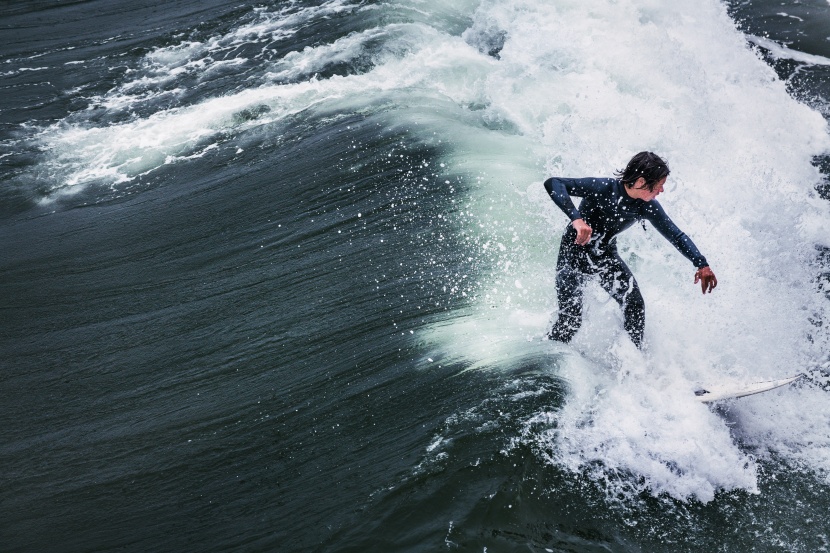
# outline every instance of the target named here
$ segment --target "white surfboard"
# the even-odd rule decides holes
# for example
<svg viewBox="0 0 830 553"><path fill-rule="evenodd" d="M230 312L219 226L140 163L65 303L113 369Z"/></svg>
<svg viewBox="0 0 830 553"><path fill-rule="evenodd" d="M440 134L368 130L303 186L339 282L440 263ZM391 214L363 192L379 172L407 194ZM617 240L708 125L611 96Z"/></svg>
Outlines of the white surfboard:
<svg viewBox="0 0 830 553"><path fill-rule="evenodd" d="M743 384L736 383L708 386L702 389L695 391L696 399L701 402L706 403L727 399L738 398L771 390L791 383L799 379L805 375L799 374L787 378Z"/></svg>

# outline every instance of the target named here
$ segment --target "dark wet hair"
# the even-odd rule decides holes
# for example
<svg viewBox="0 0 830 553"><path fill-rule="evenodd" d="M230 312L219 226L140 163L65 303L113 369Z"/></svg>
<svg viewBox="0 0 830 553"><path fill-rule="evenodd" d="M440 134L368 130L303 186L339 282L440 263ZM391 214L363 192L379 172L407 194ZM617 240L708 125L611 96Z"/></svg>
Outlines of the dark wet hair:
<svg viewBox="0 0 830 553"><path fill-rule="evenodd" d="M615 175L620 178L621 182L629 188L633 187L637 179L641 177L645 179L645 185L648 190L652 191L659 181L670 174L669 168L666 162L655 153L645 151L639 153L632 157L624 170L615 172Z"/></svg>

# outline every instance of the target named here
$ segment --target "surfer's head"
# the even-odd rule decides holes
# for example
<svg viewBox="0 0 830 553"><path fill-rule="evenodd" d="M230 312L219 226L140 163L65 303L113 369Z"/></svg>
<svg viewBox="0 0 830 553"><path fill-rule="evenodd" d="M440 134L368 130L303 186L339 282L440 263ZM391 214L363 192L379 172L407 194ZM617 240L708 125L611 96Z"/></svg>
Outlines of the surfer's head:
<svg viewBox="0 0 830 553"><path fill-rule="evenodd" d="M628 189L635 187L652 192L658 185L664 183L666 178L670 173L667 163L655 153L645 151L639 153L632 157L623 171L617 171L615 174Z"/></svg>

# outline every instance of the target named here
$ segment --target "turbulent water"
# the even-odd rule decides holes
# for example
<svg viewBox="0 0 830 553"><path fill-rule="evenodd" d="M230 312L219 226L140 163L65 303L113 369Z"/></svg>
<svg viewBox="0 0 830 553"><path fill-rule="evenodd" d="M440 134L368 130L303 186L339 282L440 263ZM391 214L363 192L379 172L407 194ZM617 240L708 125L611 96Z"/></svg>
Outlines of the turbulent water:
<svg viewBox="0 0 830 553"><path fill-rule="evenodd" d="M692 0L239 1L40 0L0 6L0 406L0 542L2 551L794 551L830 550L830 186L830 3ZM691 264L651 228L636 226L620 236L620 252L637 276L647 304L646 351L636 351L624 333L619 308L594 284L587 289L585 324L568 346L543 339L556 308L553 265L566 220L540 186L547 176L609 176L640 150L656 150L673 168L661 204L708 258L720 281L714 294L701 296ZM692 391L707 383L761 380L805 372L798 385L712 407L698 403Z"/></svg>

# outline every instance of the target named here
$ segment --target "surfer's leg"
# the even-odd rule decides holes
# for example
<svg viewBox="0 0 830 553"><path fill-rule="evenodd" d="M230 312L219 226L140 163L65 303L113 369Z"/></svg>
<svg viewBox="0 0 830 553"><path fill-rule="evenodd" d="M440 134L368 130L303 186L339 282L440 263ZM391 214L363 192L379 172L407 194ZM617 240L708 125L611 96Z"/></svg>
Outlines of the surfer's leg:
<svg viewBox="0 0 830 553"><path fill-rule="evenodd" d="M549 333L548 338L566 343L570 342L582 324L583 299L583 290L588 274L593 272L593 263L588 263L586 248L575 245L576 231L570 224L565 231L561 241L557 259L556 274L556 289L558 301L558 317Z"/></svg>
<svg viewBox="0 0 830 553"><path fill-rule="evenodd" d="M549 339L569 343L582 324L582 315L584 275L574 268L564 263L562 266L557 268L556 285L559 308L557 319L548 335Z"/></svg>
<svg viewBox="0 0 830 553"><path fill-rule="evenodd" d="M624 318L624 327L633 342L638 348L642 347L645 322L645 308L643 298L636 280L630 270L617 254L604 263L600 275L600 284L618 303L622 307Z"/></svg>

